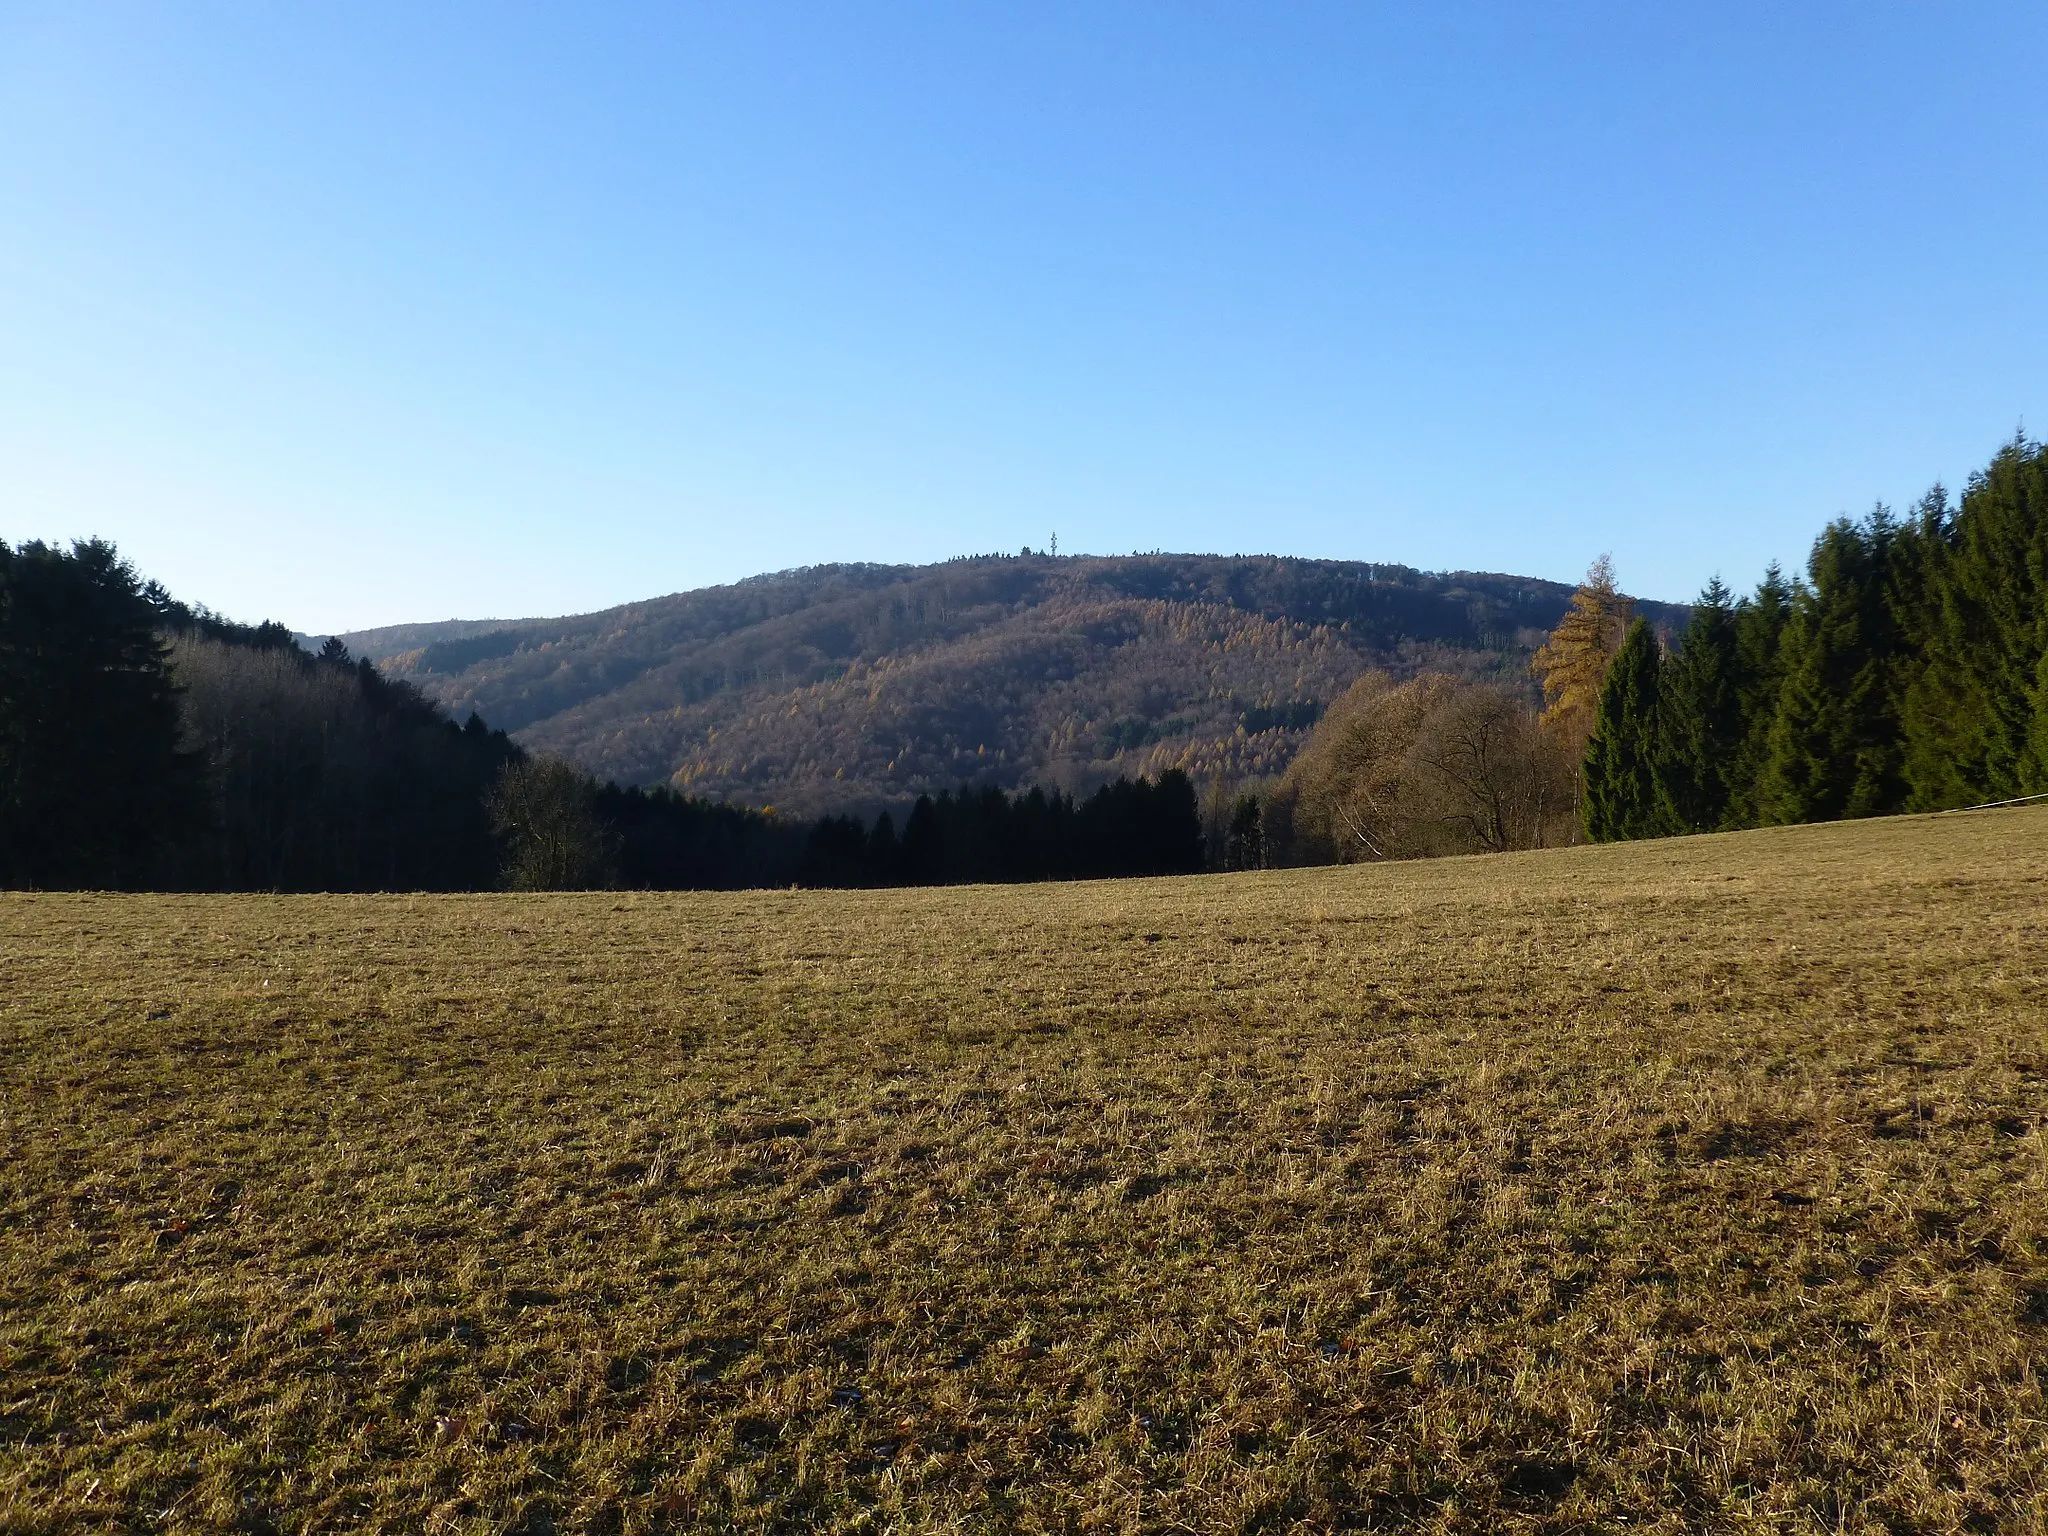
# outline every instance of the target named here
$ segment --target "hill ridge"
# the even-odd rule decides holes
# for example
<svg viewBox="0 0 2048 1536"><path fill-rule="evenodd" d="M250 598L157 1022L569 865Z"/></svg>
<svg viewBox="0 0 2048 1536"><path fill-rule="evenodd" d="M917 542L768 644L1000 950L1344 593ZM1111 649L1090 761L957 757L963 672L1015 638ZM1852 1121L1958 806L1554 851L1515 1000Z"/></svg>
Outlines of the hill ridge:
<svg viewBox="0 0 2048 1536"><path fill-rule="evenodd" d="M979 555L923 566L836 561L554 618L443 621L348 632L343 641L460 714L475 710L531 747L559 752L603 777L803 812L876 807L963 782L1048 783L1082 791L1112 776L1182 766L1202 777L1238 778L1280 772L1329 701L1369 666L1407 674L1430 667L1528 684L1526 659L1569 602L1570 585L1492 572L1428 572L1381 562L1164 554L1121 556ZM1667 631L1683 621L1684 607L1647 601L1638 607Z"/></svg>

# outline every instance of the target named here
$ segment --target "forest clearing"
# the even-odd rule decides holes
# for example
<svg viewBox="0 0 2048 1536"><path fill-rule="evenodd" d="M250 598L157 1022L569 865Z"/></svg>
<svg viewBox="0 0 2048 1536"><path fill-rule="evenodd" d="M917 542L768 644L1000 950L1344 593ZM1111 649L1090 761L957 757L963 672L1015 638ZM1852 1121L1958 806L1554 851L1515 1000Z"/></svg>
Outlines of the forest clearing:
<svg viewBox="0 0 2048 1536"><path fill-rule="evenodd" d="M1563 1530L1600 1522L1649 1529L2044 1530L2048 1515L2048 808L1803 826L1488 857L1156 880L883 891L390 896L0 895L0 1525L10 1530Z"/></svg>

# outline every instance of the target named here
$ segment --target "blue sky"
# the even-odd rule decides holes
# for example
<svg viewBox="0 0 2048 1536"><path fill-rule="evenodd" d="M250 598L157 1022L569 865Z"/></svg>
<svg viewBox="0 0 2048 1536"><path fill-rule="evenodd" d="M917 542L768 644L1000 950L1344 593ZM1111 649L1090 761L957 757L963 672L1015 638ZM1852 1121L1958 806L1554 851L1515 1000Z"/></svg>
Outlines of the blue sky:
<svg viewBox="0 0 2048 1536"><path fill-rule="evenodd" d="M2046 9L2036 5L1026 5L0 5L0 538L107 536L182 596L318 632L406 620L570 612L822 560L917 561L1018 546L1311 554L1574 578L1606 549L1630 591L1682 600L1717 571L1747 587L1769 558L1797 562L1825 518L1958 481L2018 428L2048 422Z"/></svg>

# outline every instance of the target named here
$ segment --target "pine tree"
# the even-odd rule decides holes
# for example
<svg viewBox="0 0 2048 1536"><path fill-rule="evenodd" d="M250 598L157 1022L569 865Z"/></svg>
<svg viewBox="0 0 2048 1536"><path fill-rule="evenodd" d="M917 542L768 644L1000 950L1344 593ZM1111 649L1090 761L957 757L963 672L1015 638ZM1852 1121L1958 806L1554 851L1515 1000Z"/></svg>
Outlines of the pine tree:
<svg viewBox="0 0 2048 1536"><path fill-rule="evenodd" d="M1810 586L1798 590L1779 650L1784 676L1759 790L1760 819L1778 824L1883 814L1900 808L1905 798L1903 743L1895 677L1902 641L1891 598L1890 563L1898 527L1882 507L1862 524L1839 518L1817 540L1809 564Z"/></svg>
<svg viewBox="0 0 2048 1536"><path fill-rule="evenodd" d="M2027 755L2023 762L2023 772L2015 779L2015 786L2023 794L2048 793L2048 645L2044 645L2030 694L2032 716Z"/></svg>
<svg viewBox="0 0 2048 1536"><path fill-rule="evenodd" d="M1906 771L1915 808L1932 809L2048 791L2048 449L2016 439L1980 474L1973 477L1927 571L1921 634L1914 637L1925 662L1906 689L1904 716Z"/></svg>
<svg viewBox="0 0 2048 1536"><path fill-rule="evenodd" d="M1663 829L1657 772L1661 657L1658 642L1646 621L1638 618L1629 628L1604 681L1584 767L1584 826L1593 841L1611 841L1656 836Z"/></svg>
<svg viewBox="0 0 2048 1536"><path fill-rule="evenodd" d="M1737 616L1729 591L1716 576L1702 593L1687 627L1660 680L1661 729L1659 733L1658 784L1661 829L1667 833L1707 831L1723 826L1728 818L1734 776L1745 734Z"/></svg>

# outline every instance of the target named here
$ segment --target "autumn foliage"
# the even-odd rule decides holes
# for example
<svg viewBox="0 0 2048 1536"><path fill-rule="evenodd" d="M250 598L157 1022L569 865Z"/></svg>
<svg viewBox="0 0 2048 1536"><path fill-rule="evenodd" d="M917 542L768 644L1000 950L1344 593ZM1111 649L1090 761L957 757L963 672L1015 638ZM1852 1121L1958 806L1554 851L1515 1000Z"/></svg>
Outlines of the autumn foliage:
<svg viewBox="0 0 2048 1536"><path fill-rule="evenodd" d="M1604 554L1595 560L1573 595L1570 608L1532 662L1532 669L1541 681L1547 705L1542 717L1545 726L1581 748L1591 733L1608 667L1620 648L1634 604L1617 590L1611 558Z"/></svg>

